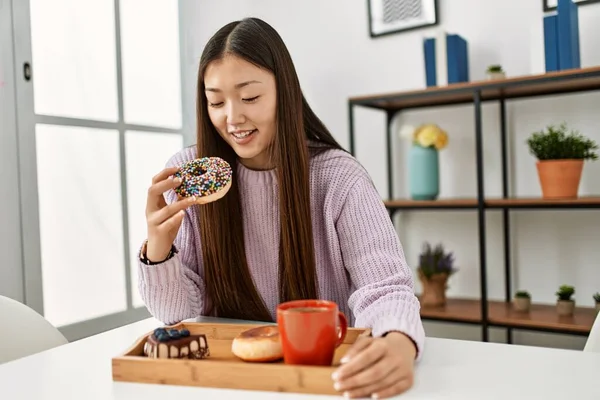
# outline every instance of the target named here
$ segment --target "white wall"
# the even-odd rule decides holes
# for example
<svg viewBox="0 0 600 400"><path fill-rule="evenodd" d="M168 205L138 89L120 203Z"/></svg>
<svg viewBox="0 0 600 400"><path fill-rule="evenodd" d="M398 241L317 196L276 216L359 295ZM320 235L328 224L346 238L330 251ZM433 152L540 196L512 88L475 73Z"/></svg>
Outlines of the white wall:
<svg viewBox="0 0 600 400"><path fill-rule="evenodd" d="M7 296L19 301L24 302L22 275L19 196L19 187L15 101L15 92L12 50L12 30L10 1L0 1L0 295Z"/></svg>
<svg viewBox="0 0 600 400"><path fill-rule="evenodd" d="M423 88L425 84L421 39L432 32L431 28L371 40L368 34L366 2L342 0L307 0L292 2L273 0L222 0L216 3L188 0L182 2L183 11L185 79L188 115L194 115L197 63L205 43L214 32L227 22L248 16L262 17L279 31L291 51L305 94L312 106L343 146L348 144L347 98L351 96ZM515 289L524 288L531 292L535 301L553 304L555 290L562 283L575 284L577 304L592 306L592 293L600 290L600 250L597 240L600 213L596 211L517 211L512 216ZM541 1L508 0L501 2L474 0L440 0L441 24L445 30L461 34L469 43L471 80L483 80L485 66L501 62L510 76L543 72L543 34ZM508 104L508 128L512 138L513 169L518 175L512 186L516 196L540 196L540 190L533 160L523 142L532 131L563 120L600 142L598 108L600 92L543 99L513 101ZM477 218L475 212L443 212L405 212L400 218L400 233L409 262L414 267L422 241L441 241L456 253L460 271L450 281L449 296L479 297ZM476 181L473 109L470 105L404 112L396 123L437 122L450 133L450 147L441 153L442 171L441 197L476 196ZM386 197L385 133L384 116L381 112L358 109L356 115L357 157L370 171L382 195ZM486 195L497 196L501 191L498 106L490 104L484 107L484 146ZM487 218L488 288L492 298L503 299L503 254L500 212L491 212ZM599 26L600 8L600 4L580 7L580 29L583 66L600 65ZM516 342L551 346L582 348L583 338L524 333L515 336ZM428 335L479 339L479 329L427 323ZM600 194L600 162L586 164L580 190L581 194ZM395 143L396 197L406 194L405 144ZM492 338L503 340L495 331Z"/></svg>

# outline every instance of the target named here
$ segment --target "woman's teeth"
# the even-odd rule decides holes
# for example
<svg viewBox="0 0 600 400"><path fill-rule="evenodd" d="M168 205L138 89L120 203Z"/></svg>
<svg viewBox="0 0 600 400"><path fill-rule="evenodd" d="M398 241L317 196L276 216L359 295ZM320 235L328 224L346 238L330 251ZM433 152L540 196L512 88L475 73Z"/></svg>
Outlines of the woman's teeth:
<svg viewBox="0 0 600 400"><path fill-rule="evenodd" d="M248 136L249 135L255 131L253 130L250 130L246 131L234 132L233 135L237 138L244 138Z"/></svg>

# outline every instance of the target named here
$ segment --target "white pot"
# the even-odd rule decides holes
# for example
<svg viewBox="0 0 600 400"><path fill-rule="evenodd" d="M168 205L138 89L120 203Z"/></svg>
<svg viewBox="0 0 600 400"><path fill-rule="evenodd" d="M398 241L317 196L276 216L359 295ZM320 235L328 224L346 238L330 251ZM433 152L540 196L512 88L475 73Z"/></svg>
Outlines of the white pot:
<svg viewBox="0 0 600 400"><path fill-rule="evenodd" d="M573 315L574 310L575 306L575 301L573 300L558 300L556 305L557 313L560 316L569 316Z"/></svg>
<svg viewBox="0 0 600 400"><path fill-rule="evenodd" d="M505 79L506 77L505 72L487 72L486 75L487 73L488 80L498 80Z"/></svg>
<svg viewBox="0 0 600 400"><path fill-rule="evenodd" d="M513 301L514 307L516 311L521 312L527 312L530 310L531 302L531 298L515 297Z"/></svg>

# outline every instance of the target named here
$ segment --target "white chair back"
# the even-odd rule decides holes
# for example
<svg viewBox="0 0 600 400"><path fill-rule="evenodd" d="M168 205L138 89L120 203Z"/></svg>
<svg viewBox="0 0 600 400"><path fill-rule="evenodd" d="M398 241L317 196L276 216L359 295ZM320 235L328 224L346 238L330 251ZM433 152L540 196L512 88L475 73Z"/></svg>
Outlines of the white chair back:
<svg viewBox="0 0 600 400"><path fill-rule="evenodd" d="M593 352L600 353L600 312L596 316L595 321L592 327L584 348L584 351L589 352Z"/></svg>
<svg viewBox="0 0 600 400"><path fill-rule="evenodd" d="M42 316L27 306L8 297L0 296L0 364L40 352L68 343L67 339L62 335L58 329L51 324Z"/></svg>

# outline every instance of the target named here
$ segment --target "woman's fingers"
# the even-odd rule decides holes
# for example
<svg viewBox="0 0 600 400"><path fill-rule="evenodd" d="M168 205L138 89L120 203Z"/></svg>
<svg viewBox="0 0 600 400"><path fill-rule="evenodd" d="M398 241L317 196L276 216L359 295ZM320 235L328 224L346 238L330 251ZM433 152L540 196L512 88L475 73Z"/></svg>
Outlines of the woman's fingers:
<svg viewBox="0 0 600 400"><path fill-rule="evenodd" d="M359 398L372 397L373 394L378 393L385 393L386 390L395 385L398 381L402 380L401 374L393 368L393 364L387 363L390 368L384 368L386 372L382 371L379 375L373 375L361 385L357 386L355 385L350 388L352 389L342 389L345 397L352 398ZM377 368L375 366L370 369Z"/></svg>
<svg viewBox="0 0 600 400"><path fill-rule="evenodd" d="M356 393L361 393L370 395L377 389L382 389L393 383L390 379L397 379L392 372L398 367L389 357L384 356L374 363L370 365L353 375L337 382L334 389L341 391L348 392L356 397ZM366 388L371 392L365 392Z"/></svg>
<svg viewBox="0 0 600 400"><path fill-rule="evenodd" d="M152 184L155 184L159 182L163 181L169 177L177 172L179 168L177 167L170 167L164 169L152 178Z"/></svg>
<svg viewBox="0 0 600 400"><path fill-rule="evenodd" d="M349 356L348 361L341 366L336 372L334 376L334 380L339 381L343 381L349 378L379 361L383 357L385 356L385 346L381 341L369 340L368 346L360 348L357 352Z"/></svg>
<svg viewBox="0 0 600 400"><path fill-rule="evenodd" d="M168 178L161 181L154 183L150 186L148 190L147 201L147 213L158 210L166 206L163 194L169 190L174 189L179 186L182 182L180 178Z"/></svg>
<svg viewBox="0 0 600 400"><path fill-rule="evenodd" d="M160 224L159 229L164 229L165 231L166 232L171 231L178 230L180 226L185 215L185 211L183 210L178 211L178 212L162 223Z"/></svg>
<svg viewBox="0 0 600 400"><path fill-rule="evenodd" d="M169 178L162 181L156 183L150 186L148 190L148 196L151 197L158 197L158 196L162 197L165 192L171 189L178 187L182 182L181 178Z"/></svg>
<svg viewBox="0 0 600 400"><path fill-rule="evenodd" d="M158 210L151 213L148 217L148 222L152 225L156 226L161 224L179 212L184 210L196 202L194 196L189 198L185 198L174 202Z"/></svg>
<svg viewBox="0 0 600 400"><path fill-rule="evenodd" d="M358 354L366 348L373 342L373 338L369 337L361 337L354 343L346 353L344 357L340 360L342 364L346 363L356 355Z"/></svg>

